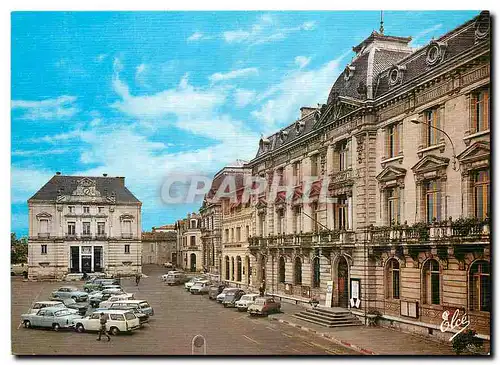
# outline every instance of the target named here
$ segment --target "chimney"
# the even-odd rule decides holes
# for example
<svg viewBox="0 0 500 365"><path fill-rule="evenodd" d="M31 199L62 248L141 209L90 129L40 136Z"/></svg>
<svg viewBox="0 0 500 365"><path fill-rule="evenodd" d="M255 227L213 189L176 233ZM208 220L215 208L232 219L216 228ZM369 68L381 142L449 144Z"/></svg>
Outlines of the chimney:
<svg viewBox="0 0 500 365"><path fill-rule="evenodd" d="M109 175L107 173L103 173L103 177L107 177Z"/></svg>
<svg viewBox="0 0 500 365"><path fill-rule="evenodd" d="M123 187L124 185L125 187L125 177L123 177L117 176L116 179L118 179Z"/></svg>
<svg viewBox="0 0 500 365"><path fill-rule="evenodd" d="M61 172L57 171L56 174L57 175L61 175Z"/></svg>
<svg viewBox="0 0 500 365"><path fill-rule="evenodd" d="M300 110L300 117L301 119L305 116L311 113L316 110L316 108L310 107L301 107Z"/></svg>

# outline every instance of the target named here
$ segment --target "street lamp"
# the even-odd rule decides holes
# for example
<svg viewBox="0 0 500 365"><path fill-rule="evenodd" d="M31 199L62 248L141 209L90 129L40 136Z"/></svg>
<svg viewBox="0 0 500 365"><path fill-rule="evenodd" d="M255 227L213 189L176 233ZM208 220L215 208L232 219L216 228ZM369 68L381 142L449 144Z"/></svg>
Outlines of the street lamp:
<svg viewBox="0 0 500 365"><path fill-rule="evenodd" d="M450 142L452 148L453 156L453 164L452 168L455 172L460 170L460 166L457 168L456 166L457 156L456 156L454 144L451 138L445 131L426 122L415 119L410 120L410 122L414 124L423 124L435 129L441 132L447 137Z"/></svg>

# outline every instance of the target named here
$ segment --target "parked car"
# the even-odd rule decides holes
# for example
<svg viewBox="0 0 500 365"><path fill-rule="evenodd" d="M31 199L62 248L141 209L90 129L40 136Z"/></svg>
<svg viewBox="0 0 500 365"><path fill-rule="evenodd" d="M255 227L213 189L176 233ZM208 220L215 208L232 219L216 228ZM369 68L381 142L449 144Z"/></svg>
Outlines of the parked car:
<svg viewBox="0 0 500 365"><path fill-rule="evenodd" d="M123 301L119 301L112 303L109 308L110 309L120 309L125 308L134 307L147 314L150 316L154 316L154 310L146 300L121 300Z"/></svg>
<svg viewBox="0 0 500 365"><path fill-rule="evenodd" d="M247 311L249 305L253 303L258 296L259 298L259 294L251 293L250 294L246 294L242 296L239 300L235 302L235 305L239 312L240 311Z"/></svg>
<svg viewBox="0 0 500 365"><path fill-rule="evenodd" d="M232 289L235 289L233 288L224 288L221 293L216 296L216 300L218 303L222 303L224 299L226 294Z"/></svg>
<svg viewBox="0 0 500 365"><path fill-rule="evenodd" d="M167 262L162 265L166 268L173 268L173 266L172 262Z"/></svg>
<svg viewBox="0 0 500 365"><path fill-rule="evenodd" d="M105 310L104 312L107 318L106 330L112 334L117 335L121 332L130 332L139 328L140 328L140 322L136 315L131 310ZM99 331L100 327L100 315L101 311L97 311L86 317L73 320L73 324L77 332L82 333L86 331Z"/></svg>
<svg viewBox="0 0 500 365"><path fill-rule="evenodd" d="M231 288L226 294L222 302L225 308L230 307L235 307L235 302L239 300L245 293L243 290L236 288Z"/></svg>
<svg viewBox="0 0 500 365"><path fill-rule="evenodd" d="M99 303L99 308L109 308L109 306L113 303L117 301L124 300L132 300L134 299L134 295L129 293L126 294L112 295L106 300Z"/></svg>
<svg viewBox="0 0 500 365"><path fill-rule="evenodd" d="M184 285L185 288L188 292L192 286L193 286L195 282L204 279L201 277L194 277L188 280Z"/></svg>
<svg viewBox="0 0 500 365"><path fill-rule="evenodd" d="M22 275L26 277L28 273L28 265L24 263L19 263L21 264L11 264L11 276Z"/></svg>
<svg viewBox="0 0 500 365"><path fill-rule="evenodd" d="M48 307L41 309L35 314L29 313L21 315L21 320L25 328L38 327L52 328L53 330L57 331L62 328L69 328L73 326L73 321L83 317L74 313L74 311L56 306L57 307Z"/></svg>
<svg viewBox="0 0 500 365"><path fill-rule="evenodd" d="M271 313L279 313L281 309L281 303L277 302L273 297L259 297L255 299L253 304L249 305L247 311L251 316L258 315L267 315Z"/></svg>
<svg viewBox="0 0 500 365"><path fill-rule="evenodd" d="M224 290L225 286L224 284L220 283L216 284L209 287L208 294L208 298L212 300L216 300L217 296Z"/></svg>
<svg viewBox="0 0 500 365"><path fill-rule="evenodd" d="M188 280L186 274L182 271L170 271L166 274L162 275L162 280L166 282L169 285L176 285L183 284Z"/></svg>
<svg viewBox="0 0 500 365"><path fill-rule="evenodd" d="M126 294L122 289L106 289L98 292L94 292L89 295L89 302L92 307L98 307L100 303L100 302L108 300L111 296L115 295L119 295Z"/></svg>
<svg viewBox="0 0 500 365"><path fill-rule="evenodd" d="M141 325L141 326L145 323L149 323L149 315L143 312L135 306L124 306L119 309L120 310L129 310L133 312L138 318ZM95 312L102 311L110 310L110 308L99 308L95 310ZM117 309L113 309L113 310L117 310Z"/></svg>
<svg viewBox="0 0 500 365"><path fill-rule="evenodd" d="M52 293L52 297L55 298L59 298L63 299L70 298L74 299L75 301L82 302L87 301L89 296L87 292L79 290L78 288L71 286L63 286L65 287L61 287Z"/></svg>
<svg viewBox="0 0 500 365"><path fill-rule="evenodd" d="M208 280L199 280L201 281L196 281L190 289L191 294L207 294L210 286L210 281Z"/></svg>
<svg viewBox="0 0 500 365"><path fill-rule="evenodd" d="M30 314L36 314L40 309L48 307L57 307L61 309L62 309L66 308L64 304L60 301L54 300L50 301L40 301L33 303L33 304L29 311Z"/></svg>
<svg viewBox="0 0 500 365"><path fill-rule="evenodd" d="M61 302L67 308L72 309L77 311L77 313L83 316L86 314L88 307L89 306L85 303L79 303L74 300L75 299L69 298L64 299L60 298L58 298L54 300Z"/></svg>
<svg viewBox="0 0 500 365"><path fill-rule="evenodd" d="M94 277L86 282L83 287L85 291L89 292L98 290L102 290L104 285L120 285L120 280L118 279L110 279Z"/></svg>

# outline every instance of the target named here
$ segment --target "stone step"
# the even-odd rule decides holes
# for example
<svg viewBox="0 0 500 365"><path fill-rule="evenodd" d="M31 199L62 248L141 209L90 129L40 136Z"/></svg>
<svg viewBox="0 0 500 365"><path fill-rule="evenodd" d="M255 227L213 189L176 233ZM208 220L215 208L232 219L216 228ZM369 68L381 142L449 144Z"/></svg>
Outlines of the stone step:
<svg viewBox="0 0 500 365"><path fill-rule="evenodd" d="M360 322L356 317L352 316L348 316L336 318L331 318L314 313L313 313L305 311L297 313L294 315L299 318L306 318L313 319L326 324L345 323L360 323Z"/></svg>
<svg viewBox="0 0 500 365"><path fill-rule="evenodd" d="M312 308L310 309L312 309L319 312L327 314L346 314L350 315L351 313L350 311L344 308L337 308L339 307L333 308L329 308L317 306L318 307Z"/></svg>
<svg viewBox="0 0 500 365"><path fill-rule="evenodd" d="M302 320L306 320L313 321L318 324L325 326L334 326L353 325L360 325L359 321L355 321L351 319L342 320L334 321L327 320L320 318L306 315L302 315L298 314L293 316L295 317Z"/></svg>
<svg viewBox="0 0 500 365"><path fill-rule="evenodd" d="M307 309L306 312L317 315L322 316L329 318L335 319L347 317L352 317L352 315L350 312L340 313L330 312L320 311L316 309Z"/></svg>
<svg viewBox="0 0 500 365"><path fill-rule="evenodd" d="M350 323L330 324L325 324L324 322L320 322L317 320L308 318L298 317L296 314L293 316L301 320L325 327L331 328L338 327L356 326L360 326L362 324L360 323Z"/></svg>

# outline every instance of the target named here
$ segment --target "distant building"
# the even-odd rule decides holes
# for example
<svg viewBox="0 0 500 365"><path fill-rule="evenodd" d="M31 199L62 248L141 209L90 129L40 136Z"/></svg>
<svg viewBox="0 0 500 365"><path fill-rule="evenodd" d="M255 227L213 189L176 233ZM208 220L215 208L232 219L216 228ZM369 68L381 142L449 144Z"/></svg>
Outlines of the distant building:
<svg viewBox="0 0 500 365"><path fill-rule="evenodd" d="M160 227L153 227L151 232L142 232L142 264L153 264L162 265L165 263L170 262L174 263L177 261L176 244L176 240L177 238L175 230L175 225L167 225Z"/></svg>
<svg viewBox="0 0 500 365"><path fill-rule="evenodd" d="M203 266L202 262L203 252L201 241L200 216L195 213L189 213L187 218L177 221L176 225L177 241L177 250L178 254L177 259L176 266L181 268L186 271L194 272L203 270Z"/></svg>
<svg viewBox="0 0 500 365"><path fill-rule="evenodd" d="M29 230L28 251L29 279L63 278L67 273L100 272L115 276L132 275L141 271L141 202L125 187L125 177L107 177L106 173L102 177L82 176L65 176L57 173L35 194L28 200L29 214Z"/></svg>

